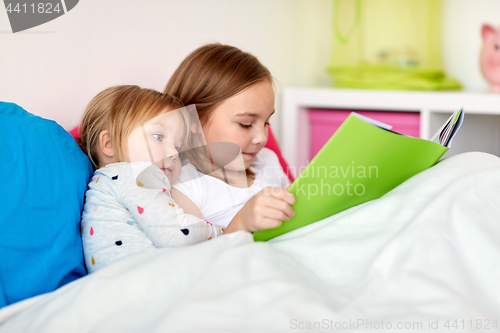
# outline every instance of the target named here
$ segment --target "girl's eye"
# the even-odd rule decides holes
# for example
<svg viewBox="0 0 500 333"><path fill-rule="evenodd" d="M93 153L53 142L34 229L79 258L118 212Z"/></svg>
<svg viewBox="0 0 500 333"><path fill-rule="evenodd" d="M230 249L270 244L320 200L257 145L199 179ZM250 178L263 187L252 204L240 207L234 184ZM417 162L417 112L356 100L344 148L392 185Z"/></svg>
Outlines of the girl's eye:
<svg viewBox="0 0 500 333"><path fill-rule="evenodd" d="M494 45L495 50L499 50L499 45L497 44Z"/></svg>
<svg viewBox="0 0 500 333"><path fill-rule="evenodd" d="M240 126L246 129L250 128L252 125L250 124L244 124L240 123Z"/></svg>
<svg viewBox="0 0 500 333"><path fill-rule="evenodd" d="M163 135L159 134L153 134L152 136L157 140L161 142L163 138Z"/></svg>
<svg viewBox="0 0 500 333"><path fill-rule="evenodd" d="M177 151L178 152L180 153L181 151L181 147L177 146L175 148Z"/></svg>

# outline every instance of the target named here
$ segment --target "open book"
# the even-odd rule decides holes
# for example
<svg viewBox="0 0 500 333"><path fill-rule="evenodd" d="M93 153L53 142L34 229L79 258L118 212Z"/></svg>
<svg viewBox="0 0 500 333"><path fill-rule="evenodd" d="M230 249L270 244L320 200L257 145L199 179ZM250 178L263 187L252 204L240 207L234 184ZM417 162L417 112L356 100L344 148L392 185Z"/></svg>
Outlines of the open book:
<svg viewBox="0 0 500 333"><path fill-rule="evenodd" d="M392 131L390 126L352 112L349 116L293 183L288 190L296 196L295 216L288 221L284 221L280 227L256 232L253 237L257 241L265 241L287 232L320 220L354 206L380 197L416 174L434 165L450 147L452 141L463 121L464 113L462 108L454 113L433 137L431 141L407 136Z"/></svg>

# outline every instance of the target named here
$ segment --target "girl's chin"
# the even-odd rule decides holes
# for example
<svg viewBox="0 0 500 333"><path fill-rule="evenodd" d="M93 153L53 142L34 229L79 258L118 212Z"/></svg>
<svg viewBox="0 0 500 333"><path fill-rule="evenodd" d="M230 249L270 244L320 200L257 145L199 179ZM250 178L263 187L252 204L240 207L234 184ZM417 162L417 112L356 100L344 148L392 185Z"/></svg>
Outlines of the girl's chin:
<svg viewBox="0 0 500 333"><path fill-rule="evenodd" d="M253 161L253 158L251 161L247 162L245 162L245 170L249 168L251 165Z"/></svg>

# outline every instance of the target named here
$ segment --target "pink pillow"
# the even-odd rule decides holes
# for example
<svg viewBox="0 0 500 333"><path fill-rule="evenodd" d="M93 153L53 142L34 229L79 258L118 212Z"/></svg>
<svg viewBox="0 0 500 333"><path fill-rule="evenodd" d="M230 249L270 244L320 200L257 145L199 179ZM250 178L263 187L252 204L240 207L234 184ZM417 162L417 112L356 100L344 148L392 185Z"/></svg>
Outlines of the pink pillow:
<svg viewBox="0 0 500 333"><path fill-rule="evenodd" d="M78 140L79 136L79 128L78 126L68 132L73 136L73 138L76 140L74 141Z"/></svg>
<svg viewBox="0 0 500 333"><path fill-rule="evenodd" d="M278 157L283 170L288 177L291 183L294 179L293 176L289 171L288 165L286 161L284 159L281 153L278 143L273 134L270 125L269 127L268 140L265 146L265 147L270 149L275 152ZM76 127L70 131L69 132L73 137L76 141L78 139L79 135L79 129L80 128Z"/></svg>
<svg viewBox="0 0 500 333"><path fill-rule="evenodd" d="M290 171L289 173L289 168L287 163L283 157L277 141L275 138L270 126L269 124L268 140L265 146L267 148L275 152L278 157L283 170L288 177L291 183L294 181L294 178Z"/></svg>

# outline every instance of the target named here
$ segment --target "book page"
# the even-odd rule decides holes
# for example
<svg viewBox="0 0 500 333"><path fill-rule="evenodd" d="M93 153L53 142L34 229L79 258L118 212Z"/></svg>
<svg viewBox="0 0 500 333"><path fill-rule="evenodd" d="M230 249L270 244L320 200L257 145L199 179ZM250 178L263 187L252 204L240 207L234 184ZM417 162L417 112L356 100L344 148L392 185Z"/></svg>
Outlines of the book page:
<svg viewBox="0 0 500 333"><path fill-rule="evenodd" d="M431 139L431 141L435 142L445 147L450 148L451 144L453 138L456 134L458 130L462 125L464 116L463 107L461 109L453 113L438 131L434 135Z"/></svg>
<svg viewBox="0 0 500 333"><path fill-rule="evenodd" d="M362 115L355 112L351 112L351 114L352 114L358 118L368 123L373 125L387 130L391 130L392 128L392 126L381 122L370 118Z"/></svg>

